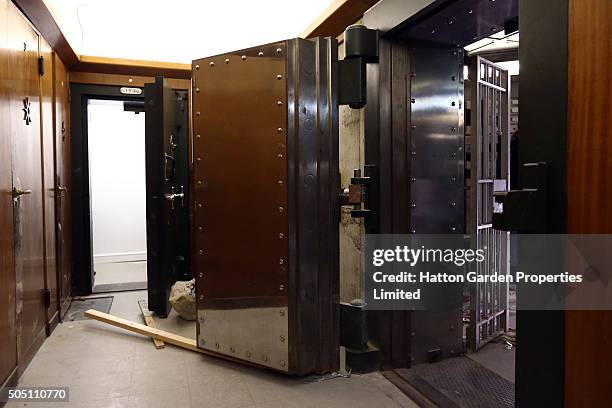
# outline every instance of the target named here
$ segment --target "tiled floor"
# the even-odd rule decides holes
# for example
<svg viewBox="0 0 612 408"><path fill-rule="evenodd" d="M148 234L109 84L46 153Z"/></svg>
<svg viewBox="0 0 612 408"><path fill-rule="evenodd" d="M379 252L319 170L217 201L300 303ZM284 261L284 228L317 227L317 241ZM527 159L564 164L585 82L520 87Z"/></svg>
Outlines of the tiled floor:
<svg viewBox="0 0 612 408"><path fill-rule="evenodd" d="M224 361L168 345L163 350L155 350L150 339L91 320L61 323L38 353L20 380L21 386L70 386L70 403L50 403L45 406L60 408L65 406L96 408L117 407L177 408L186 407L351 407L416 407L416 405L378 373L307 383L300 379ZM116 293L110 313L140 322L141 317L137 303L138 298L146 296L146 291ZM167 319L157 319L158 327L191 337L195 336L193 322L182 321L174 314ZM6 407L28 406L41 407L46 404L11 404Z"/></svg>

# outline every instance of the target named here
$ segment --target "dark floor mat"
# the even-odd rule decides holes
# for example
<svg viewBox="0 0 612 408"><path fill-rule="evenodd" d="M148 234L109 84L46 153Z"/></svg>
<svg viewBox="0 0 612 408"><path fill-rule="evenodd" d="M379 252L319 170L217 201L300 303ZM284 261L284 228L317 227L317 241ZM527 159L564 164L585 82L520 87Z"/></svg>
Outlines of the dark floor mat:
<svg viewBox="0 0 612 408"><path fill-rule="evenodd" d="M467 357L448 358L436 363L418 365L411 368L394 370L401 378L424 395L432 394L431 401L442 395L453 402L458 406L464 408L514 408L515 397L513 383L482 366Z"/></svg>
<svg viewBox="0 0 612 408"><path fill-rule="evenodd" d="M83 315L86 310L93 309L105 313L109 313L113 300L113 296L104 296L106 297L86 298L74 298L63 320L69 321L84 320L88 318Z"/></svg>

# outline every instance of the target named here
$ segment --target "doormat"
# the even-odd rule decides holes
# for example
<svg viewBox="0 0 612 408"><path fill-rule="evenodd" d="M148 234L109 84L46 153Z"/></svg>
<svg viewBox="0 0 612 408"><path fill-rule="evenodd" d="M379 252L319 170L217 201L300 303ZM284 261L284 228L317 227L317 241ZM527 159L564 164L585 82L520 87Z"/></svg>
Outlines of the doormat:
<svg viewBox="0 0 612 408"><path fill-rule="evenodd" d="M109 313L113 300L114 296L104 296L106 297L86 298L76 298L72 301L68 310L63 320L70 321L84 320L89 319L83 315L86 310L93 309L105 313Z"/></svg>
<svg viewBox="0 0 612 408"><path fill-rule="evenodd" d="M466 357L455 357L446 359L436 363L420 364L408 369L396 369L392 371L383 372L383 375L410 397L417 400L421 400L421 405L426 406L473 408L514 408L515 396L513 383Z"/></svg>

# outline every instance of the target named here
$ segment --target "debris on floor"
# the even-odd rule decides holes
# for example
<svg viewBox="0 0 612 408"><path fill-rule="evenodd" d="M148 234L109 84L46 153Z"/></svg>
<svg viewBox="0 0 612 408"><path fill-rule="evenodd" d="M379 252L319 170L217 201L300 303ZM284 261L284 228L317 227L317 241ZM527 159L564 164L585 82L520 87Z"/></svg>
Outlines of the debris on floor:
<svg viewBox="0 0 612 408"><path fill-rule="evenodd" d="M188 281L178 281L172 286L169 298L170 303L179 316L185 320L192 321L196 320L196 310L195 287L195 279Z"/></svg>

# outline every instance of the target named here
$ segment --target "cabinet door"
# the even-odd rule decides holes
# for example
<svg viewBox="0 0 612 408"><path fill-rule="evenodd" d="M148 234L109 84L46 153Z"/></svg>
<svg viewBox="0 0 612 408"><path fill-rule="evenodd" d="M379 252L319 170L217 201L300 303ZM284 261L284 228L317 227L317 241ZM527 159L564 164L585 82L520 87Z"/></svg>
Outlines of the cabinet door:
<svg viewBox="0 0 612 408"><path fill-rule="evenodd" d="M40 77L41 85L41 133L43 173L43 180L44 232L45 238L44 242L45 286L50 295L50 301L47 310L47 332L50 333L55 327L59 320L58 280L57 271L55 222L56 212L55 198L56 194L55 175L53 96L54 88L53 73L53 55L51 47L40 37L40 55L43 59L44 69L43 73Z"/></svg>
<svg viewBox="0 0 612 408"><path fill-rule="evenodd" d="M71 150L68 95L69 91L68 74L66 68L58 57L54 54L54 84L55 124L56 184L56 231L57 249L58 287L60 303L60 314L63 318L68 308L72 291L72 239L71 204L72 187L71 178Z"/></svg>
<svg viewBox="0 0 612 408"><path fill-rule="evenodd" d="M45 333L46 313L43 291L45 286L43 246L43 211L41 151L40 105L39 101L40 81L38 69L39 39L37 34L18 11L15 7L9 7L8 35L9 51L9 81L11 85L9 102L10 132L12 143L13 200L15 245L15 267L17 287L17 301L18 353L20 370L23 370L44 338Z"/></svg>
<svg viewBox="0 0 612 408"><path fill-rule="evenodd" d="M17 355L15 317L15 280L14 263L13 220L12 180L11 171L11 152L9 114L10 99L9 88L5 86L0 86L0 232L0 283L0 334L0 383L1 387L17 367ZM9 50L7 38L7 28L9 2L5 0L0 0L0 84L6 84L9 80Z"/></svg>

